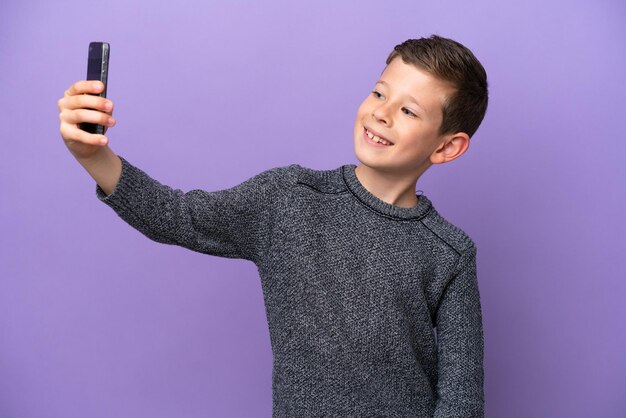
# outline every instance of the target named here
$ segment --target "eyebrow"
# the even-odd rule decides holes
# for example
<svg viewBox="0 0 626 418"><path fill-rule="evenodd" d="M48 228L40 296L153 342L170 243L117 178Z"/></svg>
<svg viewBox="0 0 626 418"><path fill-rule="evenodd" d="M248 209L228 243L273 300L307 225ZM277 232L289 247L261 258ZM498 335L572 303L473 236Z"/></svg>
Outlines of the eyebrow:
<svg viewBox="0 0 626 418"><path fill-rule="evenodd" d="M407 97L419 107L424 113L428 114L428 113L425 108L421 106L419 102L413 97L411 95L407 95ZM389 84L383 80L379 80L375 83L377 84L381 84L385 85L389 87Z"/></svg>

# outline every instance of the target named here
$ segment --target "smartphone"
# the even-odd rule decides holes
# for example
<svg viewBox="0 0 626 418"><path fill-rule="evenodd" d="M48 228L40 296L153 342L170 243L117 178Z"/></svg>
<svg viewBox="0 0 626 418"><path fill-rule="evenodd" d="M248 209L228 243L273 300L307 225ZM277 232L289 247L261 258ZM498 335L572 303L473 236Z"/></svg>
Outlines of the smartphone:
<svg viewBox="0 0 626 418"><path fill-rule="evenodd" d="M109 69L109 65L110 47L109 43L103 42L91 42L89 45L87 72L87 80L100 80L104 85L104 91L96 96L106 97L108 73ZM106 128L102 125L87 123L81 123L80 128L87 132L95 134L104 134Z"/></svg>

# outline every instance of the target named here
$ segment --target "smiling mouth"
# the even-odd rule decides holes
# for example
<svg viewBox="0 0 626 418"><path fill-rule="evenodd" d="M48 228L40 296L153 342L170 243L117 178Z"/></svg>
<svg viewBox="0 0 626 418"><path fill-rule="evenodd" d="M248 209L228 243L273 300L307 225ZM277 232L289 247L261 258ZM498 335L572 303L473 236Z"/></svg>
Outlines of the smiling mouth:
<svg viewBox="0 0 626 418"><path fill-rule="evenodd" d="M375 142L380 143L380 144L389 146L393 145L393 143L371 132L366 128L364 128L365 132L365 133L368 137L370 139Z"/></svg>

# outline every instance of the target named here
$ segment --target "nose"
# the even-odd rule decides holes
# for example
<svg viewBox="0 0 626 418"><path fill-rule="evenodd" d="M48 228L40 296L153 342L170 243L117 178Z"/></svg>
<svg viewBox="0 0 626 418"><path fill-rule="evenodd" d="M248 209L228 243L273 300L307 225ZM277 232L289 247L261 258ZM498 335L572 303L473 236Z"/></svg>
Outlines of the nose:
<svg viewBox="0 0 626 418"><path fill-rule="evenodd" d="M372 115L375 120L380 123L386 126L390 126L392 122L390 110L389 106L385 103L380 105L373 110Z"/></svg>

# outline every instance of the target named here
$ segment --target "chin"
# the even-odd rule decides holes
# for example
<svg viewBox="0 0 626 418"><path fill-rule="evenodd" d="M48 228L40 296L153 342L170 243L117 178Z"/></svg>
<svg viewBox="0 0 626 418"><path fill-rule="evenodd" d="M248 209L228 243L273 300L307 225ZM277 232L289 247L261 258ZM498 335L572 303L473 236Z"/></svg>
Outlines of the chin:
<svg viewBox="0 0 626 418"><path fill-rule="evenodd" d="M356 138L354 145L354 150L356 158L364 165L373 168L383 168L387 166L389 162L388 158L384 158L380 155L376 155L376 152L372 152L368 149L366 145L359 141L363 140L360 138Z"/></svg>
<svg viewBox="0 0 626 418"><path fill-rule="evenodd" d="M357 159L362 165L375 170L385 171L390 168L388 162L382 161L381 159L360 150L359 150L358 145L355 149L355 155Z"/></svg>

